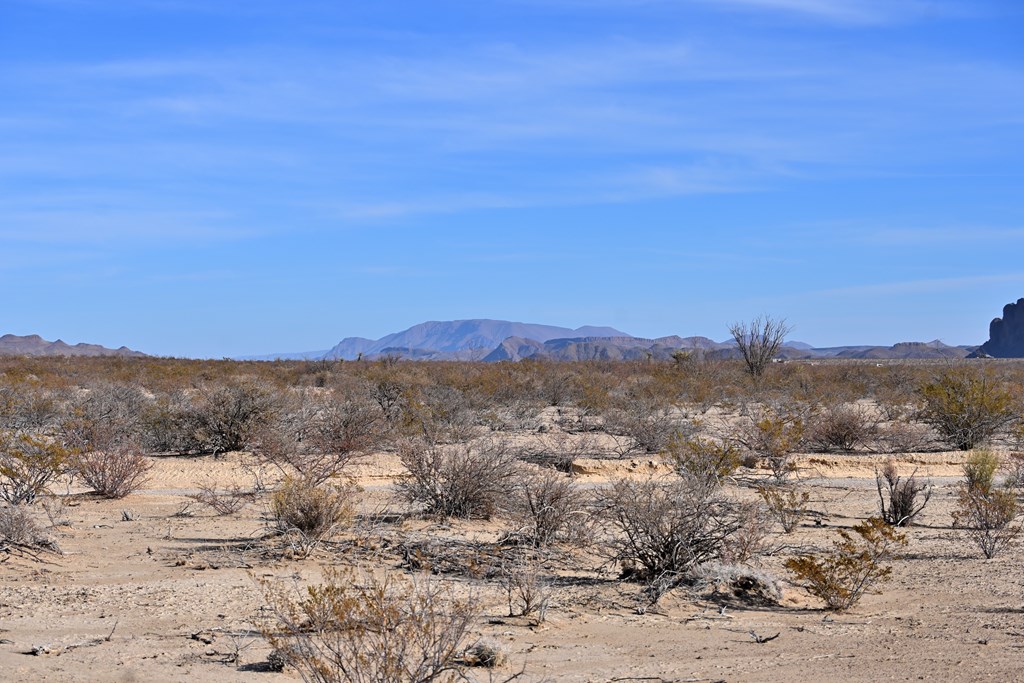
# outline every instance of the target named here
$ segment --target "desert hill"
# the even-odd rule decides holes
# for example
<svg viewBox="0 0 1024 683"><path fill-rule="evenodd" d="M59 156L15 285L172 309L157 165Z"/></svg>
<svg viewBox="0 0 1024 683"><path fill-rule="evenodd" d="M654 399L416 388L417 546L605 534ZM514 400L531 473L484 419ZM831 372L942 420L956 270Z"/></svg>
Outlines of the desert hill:
<svg viewBox="0 0 1024 683"><path fill-rule="evenodd" d="M100 345L83 343L70 345L60 339L50 342L37 335L20 336L11 334L7 334L0 337L0 355L33 356L109 356L144 357L148 355L122 346L117 349L111 349Z"/></svg>

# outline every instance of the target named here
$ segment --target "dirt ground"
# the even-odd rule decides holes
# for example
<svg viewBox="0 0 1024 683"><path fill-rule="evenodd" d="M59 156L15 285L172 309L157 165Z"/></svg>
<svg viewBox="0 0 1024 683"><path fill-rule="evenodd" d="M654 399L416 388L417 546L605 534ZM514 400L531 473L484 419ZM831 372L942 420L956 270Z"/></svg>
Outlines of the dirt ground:
<svg viewBox="0 0 1024 683"><path fill-rule="evenodd" d="M552 572L553 599L544 623L510 616L501 588L483 583L477 589L486 606L476 632L502 645L511 658L497 679L526 665L524 680L575 681L743 681L1024 680L1024 549L1015 546L992 560L984 560L962 531L951 527L953 488L965 455L960 452L901 455L901 468L932 478L936 492L918 525L908 529L909 545L881 594L867 595L850 613L830 614L800 588L788 583L779 606L754 606L676 591L645 611L639 585L617 581L613 568L595 566L574 573ZM236 515L220 516L185 498L204 482L252 484L235 454L221 459L158 457L145 489L113 502L73 491L63 515L70 524L54 531L63 553L32 558L11 556L0 564L0 675L4 681L267 681L299 679L295 671L271 672L263 665L270 650L258 633L267 616L258 581L316 582L323 565L351 561L352 544L339 543L303 560L266 552L265 503L255 502ZM782 559L798 551L828 548L837 531L878 512L873 470L881 456L802 456L799 475L811 493L815 515L790 535L777 534L780 550L763 560L763 569L785 580ZM383 456L360 466L358 476L367 500L364 512L403 507L390 497L398 463ZM574 465L580 482L595 487L620 474L657 474L666 468L648 459L578 462ZM489 536L493 525L449 524L415 520L396 523L419 535ZM382 566L399 569L395 556L380 554Z"/></svg>

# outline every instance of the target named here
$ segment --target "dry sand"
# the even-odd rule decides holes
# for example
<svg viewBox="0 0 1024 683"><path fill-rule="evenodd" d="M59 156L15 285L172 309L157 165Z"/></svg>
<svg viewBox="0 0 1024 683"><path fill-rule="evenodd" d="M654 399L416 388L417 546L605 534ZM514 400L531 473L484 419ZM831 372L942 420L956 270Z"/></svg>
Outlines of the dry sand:
<svg viewBox="0 0 1024 683"><path fill-rule="evenodd" d="M910 529L907 555L894 563L893 580L846 614L831 615L797 586L788 586L780 606L748 607L675 592L645 613L638 585L615 581L612 572L597 568L559 579L545 624L509 617L503 595L495 585L479 589L487 607L476 631L502 644L511 657L506 674L526 663L527 680L576 681L741 681L1024 680L1024 550L1018 547L986 562L961 531L951 528L952 486L964 457L960 452L903 455L900 466L936 480L936 492L919 525ZM329 549L305 561L265 555L263 508L257 502L235 516L218 516L196 504L180 517L185 496L210 478L220 484L252 482L235 458L157 458L148 487L118 502L77 494L68 512L71 525L55 532L65 554L44 556L42 562L15 556L0 564L0 675L4 681L294 681L298 674L265 672L262 665L269 651L257 632L266 617L257 577L287 582L317 580L321 564L342 561ZM782 558L798 549L828 548L838 527L848 527L878 511L873 472L881 457L812 455L800 458L801 472L823 525L807 524L779 540L787 547L764 561L764 569L783 577ZM580 480L595 487L613 475L662 472L660 463L645 458L618 462L577 461ZM371 507L387 505L389 484L400 470L396 461L382 456L358 471ZM423 521L409 527L422 533L474 533L473 525L439 526ZM759 644L752 634L779 637ZM478 525L481 538L494 531L487 525Z"/></svg>

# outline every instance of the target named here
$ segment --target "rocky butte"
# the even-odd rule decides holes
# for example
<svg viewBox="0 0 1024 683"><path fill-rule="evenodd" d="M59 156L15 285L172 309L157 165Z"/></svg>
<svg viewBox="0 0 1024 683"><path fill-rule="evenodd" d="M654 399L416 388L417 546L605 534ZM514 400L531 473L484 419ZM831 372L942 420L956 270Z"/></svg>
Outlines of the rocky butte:
<svg viewBox="0 0 1024 683"><path fill-rule="evenodd" d="M990 324L989 339L977 351L975 355L981 357L988 356L998 358L1017 358L1024 357L1024 297L1015 303L1010 303L1003 307L1002 317L993 319Z"/></svg>

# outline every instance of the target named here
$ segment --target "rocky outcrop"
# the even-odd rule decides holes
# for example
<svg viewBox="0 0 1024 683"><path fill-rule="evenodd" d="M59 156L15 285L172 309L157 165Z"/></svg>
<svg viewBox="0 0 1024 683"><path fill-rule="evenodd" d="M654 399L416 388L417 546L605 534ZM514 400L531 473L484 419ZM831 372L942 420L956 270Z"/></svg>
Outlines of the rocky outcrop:
<svg viewBox="0 0 1024 683"><path fill-rule="evenodd" d="M1024 297L1015 303L1004 305L1002 318L996 318L990 323L989 338L973 355L978 357L1013 358L1019 358L1024 357Z"/></svg>

